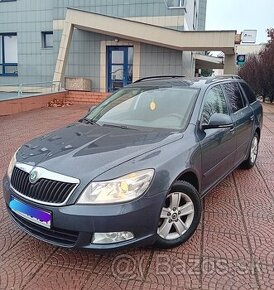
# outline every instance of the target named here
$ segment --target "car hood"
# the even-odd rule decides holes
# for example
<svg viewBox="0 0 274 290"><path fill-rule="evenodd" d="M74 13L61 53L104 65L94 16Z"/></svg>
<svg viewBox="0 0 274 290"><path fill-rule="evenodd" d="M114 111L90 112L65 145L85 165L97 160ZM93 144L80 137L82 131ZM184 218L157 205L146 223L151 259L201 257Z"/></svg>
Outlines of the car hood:
<svg viewBox="0 0 274 290"><path fill-rule="evenodd" d="M35 139L21 147L17 154L17 161L28 164L45 168L51 171L78 178L84 181L85 179L90 180L110 169L123 163L133 158L172 142L176 141L182 137L182 133L172 132L169 130L143 130L125 129L107 126L102 126L80 123L75 123L68 126L41 137Z"/></svg>

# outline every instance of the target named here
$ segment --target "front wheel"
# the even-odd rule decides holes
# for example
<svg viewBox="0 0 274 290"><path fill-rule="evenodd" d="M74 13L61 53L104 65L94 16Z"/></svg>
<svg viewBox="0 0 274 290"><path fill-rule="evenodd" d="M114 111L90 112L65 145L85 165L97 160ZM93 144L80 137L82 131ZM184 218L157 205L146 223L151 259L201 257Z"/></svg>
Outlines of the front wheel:
<svg viewBox="0 0 274 290"><path fill-rule="evenodd" d="M200 197L195 187L187 182L183 181L181 182L176 182L172 188L171 192L167 196L160 214L160 217L157 232L158 237L156 242L156 246L163 248L169 248L177 246L186 241L192 236L196 229L200 221L202 208L201 201Z"/></svg>
<svg viewBox="0 0 274 290"><path fill-rule="evenodd" d="M255 133L252 139L248 157L241 165L240 167L244 169L250 169L255 165L257 158L258 154L259 142L259 137L257 133Z"/></svg>

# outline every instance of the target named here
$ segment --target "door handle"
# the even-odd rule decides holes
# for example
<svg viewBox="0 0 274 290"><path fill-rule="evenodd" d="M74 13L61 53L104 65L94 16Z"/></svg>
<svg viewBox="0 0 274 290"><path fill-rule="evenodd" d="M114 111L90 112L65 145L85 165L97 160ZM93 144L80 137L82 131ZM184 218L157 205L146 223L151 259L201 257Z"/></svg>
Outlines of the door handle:
<svg viewBox="0 0 274 290"><path fill-rule="evenodd" d="M251 121L254 121L254 116L253 114L250 118Z"/></svg>

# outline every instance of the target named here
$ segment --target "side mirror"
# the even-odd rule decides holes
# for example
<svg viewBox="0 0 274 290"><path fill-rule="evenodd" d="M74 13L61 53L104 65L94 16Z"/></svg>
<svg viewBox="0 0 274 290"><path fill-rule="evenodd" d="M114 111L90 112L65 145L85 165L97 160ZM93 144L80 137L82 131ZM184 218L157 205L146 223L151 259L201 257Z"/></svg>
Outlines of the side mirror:
<svg viewBox="0 0 274 290"><path fill-rule="evenodd" d="M233 128L234 125L233 124L232 118L228 115L220 113L214 113L210 118L208 124L202 124L202 129L208 129L225 128Z"/></svg>
<svg viewBox="0 0 274 290"><path fill-rule="evenodd" d="M88 113L90 113L98 106L95 105L93 106L92 106L89 108Z"/></svg>

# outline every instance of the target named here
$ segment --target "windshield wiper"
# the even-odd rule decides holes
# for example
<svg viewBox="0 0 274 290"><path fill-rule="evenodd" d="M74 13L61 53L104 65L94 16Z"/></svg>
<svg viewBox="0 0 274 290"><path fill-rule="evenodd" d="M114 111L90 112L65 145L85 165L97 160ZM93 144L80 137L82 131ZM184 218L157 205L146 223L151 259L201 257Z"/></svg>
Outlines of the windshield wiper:
<svg viewBox="0 0 274 290"><path fill-rule="evenodd" d="M108 124L106 123L101 126L106 126L119 128L123 129L136 130L138 129L130 127L129 127L126 125L124 125L120 124L122 125L116 124Z"/></svg>
<svg viewBox="0 0 274 290"><path fill-rule="evenodd" d="M99 124L92 120L87 118L83 118L78 121L83 122L84 122L88 124L100 126Z"/></svg>

